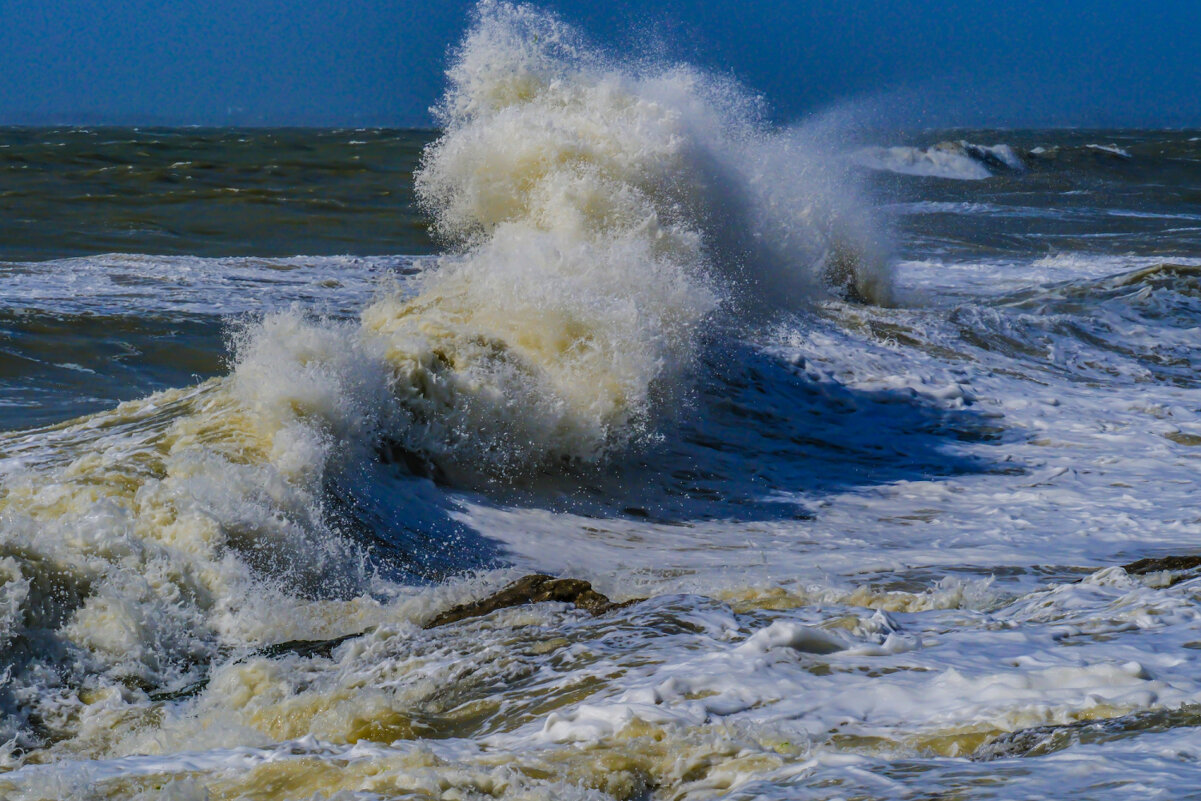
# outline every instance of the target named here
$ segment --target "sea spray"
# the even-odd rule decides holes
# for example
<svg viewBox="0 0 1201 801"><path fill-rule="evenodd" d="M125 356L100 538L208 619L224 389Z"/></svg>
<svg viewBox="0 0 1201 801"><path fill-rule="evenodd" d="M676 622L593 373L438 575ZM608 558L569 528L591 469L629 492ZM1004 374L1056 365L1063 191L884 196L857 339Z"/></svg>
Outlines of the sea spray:
<svg viewBox="0 0 1201 801"><path fill-rule="evenodd" d="M441 235L461 251L445 257L418 282L418 296L386 298L363 312L365 331L386 339L406 422L395 436L405 447L438 460L504 469L537 467L560 460L595 462L647 435L665 401L679 397L692 370L702 326L724 306L757 315L842 291L862 297L883 298L888 280L875 230L856 207L848 184L833 179L834 159L825 163L797 131L773 134L762 123L759 102L731 83L682 66L626 68L585 45L578 34L555 18L527 7L485 1L448 75L451 86L437 110L446 132L427 149L416 186Z"/></svg>
<svg viewBox="0 0 1201 801"><path fill-rule="evenodd" d="M123 752L123 737L153 724L150 701L194 686L224 654L283 639L320 639L361 630L384 619L375 581L352 537L328 513L324 496L333 479L366 470L382 441L459 477L511 477L568 463L595 463L655 434L658 418L686 392L706 330L738 310L753 316L842 292L877 298L888 283L867 225L852 213L854 202L797 133L774 135L762 123L758 102L735 86L684 66L626 68L587 46L562 22L523 6L484 2L449 74L450 88L440 110L446 132L427 151L417 178L418 192L451 250L422 273L368 305L358 324L311 318L299 309L272 314L238 335L234 372L193 388L166 391L54 429L9 436L0 445L8 463L0 498L0 636L6 643L0 695L0 736L15 751L47 747L88 757ZM389 497L369 480L345 486Z"/></svg>

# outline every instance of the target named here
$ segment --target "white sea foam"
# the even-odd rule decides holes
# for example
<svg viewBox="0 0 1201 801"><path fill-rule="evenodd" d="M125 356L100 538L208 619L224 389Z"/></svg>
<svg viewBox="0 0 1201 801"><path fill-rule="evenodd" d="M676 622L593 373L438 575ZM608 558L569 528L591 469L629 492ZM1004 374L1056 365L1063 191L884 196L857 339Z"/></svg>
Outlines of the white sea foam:
<svg viewBox="0 0 1201 801"><path fill-rule="evenodd" d="M227 316L268 313L301 302L310 310L332 314L352 314L370 299L381 279L417 272L425 261L420 257L398 256L353 257L349 256L299 256L284 258L166 256L107 254L37 262L0 262L0 304L9 308L58 314L92 314L123 316L173 313Z"/></svg>

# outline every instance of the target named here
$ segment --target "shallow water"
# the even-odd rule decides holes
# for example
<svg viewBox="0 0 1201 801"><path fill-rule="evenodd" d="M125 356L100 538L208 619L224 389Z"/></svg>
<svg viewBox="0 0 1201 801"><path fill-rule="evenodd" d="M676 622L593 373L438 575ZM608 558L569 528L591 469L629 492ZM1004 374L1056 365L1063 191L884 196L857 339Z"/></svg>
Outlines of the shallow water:
<svg viewBox="0 0 1201 801"><path fill-rule="evenodd" d="M549 18L490 5L451 69L442 132L6 130L0 313L0 535L0 740L6 740L0 786L8 798L1014 798L1188 797L1197 776L1201 578L1195 569L1141 572L1120 567L1146 557L1197 554L1201 522L1195 495L1201 456L1201 142L1194 132L946 131L841 147L809 129L768 127L737 88L685 68L631 68L602 55ZM596 617L565 604L526 605L427 630L434 615L533 571L582 578L615 600L646 599Z"/></svg>

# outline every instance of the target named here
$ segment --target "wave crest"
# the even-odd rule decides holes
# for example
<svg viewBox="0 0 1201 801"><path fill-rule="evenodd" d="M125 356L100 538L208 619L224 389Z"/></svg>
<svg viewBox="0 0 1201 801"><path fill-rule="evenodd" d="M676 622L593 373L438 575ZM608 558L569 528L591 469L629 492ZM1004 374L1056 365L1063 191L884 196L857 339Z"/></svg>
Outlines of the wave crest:
<svg viewBox="0 0 1201 801"><path fill-rule="evenodd" d="M677 397L695 356L701 325L722 307L736 304L756 311L798 304L836 289L866 297L883 296L888 280L875 230L830 177L831 163L805 147L797 132L771 133L761 124L758 101L727 81L714 80L689 67L629 69L611 63L559 20L525 6L484 2L451 70L449 91L438 110L446 132L426 150L416 187L440 234L459 248L418 281L417 295L385 298L364 311L365 331L388 339L406 422L397 436L404 447L431 455L503 466L563 458L592 462L646 434L658 398Z"/></svg>

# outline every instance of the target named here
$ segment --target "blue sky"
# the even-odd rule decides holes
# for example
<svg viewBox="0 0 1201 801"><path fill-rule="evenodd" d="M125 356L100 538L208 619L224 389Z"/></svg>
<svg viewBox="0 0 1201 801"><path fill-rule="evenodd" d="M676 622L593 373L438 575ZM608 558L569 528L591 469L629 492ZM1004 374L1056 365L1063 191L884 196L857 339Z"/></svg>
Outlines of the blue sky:
<svg viewBox="0 0 1201 801"><path fill-rule="evenodd" d="M893 125L1108 125L1201 127L1201 0L1128 1L1092 0L823 0L704 0L627 1L553 0L541 4L586 31L595 42L619 51L648 50L732 76L765 95L779 120L786 121L841 102L869 100ZM447 50L463 33L472 3L465 0L422 2L385 0L0 0L0 124L44 123L392 125L430 125L427 109L440 94Z"/></svg>

